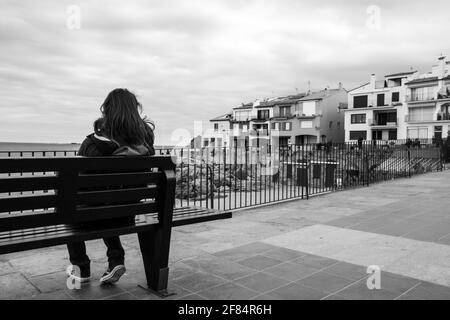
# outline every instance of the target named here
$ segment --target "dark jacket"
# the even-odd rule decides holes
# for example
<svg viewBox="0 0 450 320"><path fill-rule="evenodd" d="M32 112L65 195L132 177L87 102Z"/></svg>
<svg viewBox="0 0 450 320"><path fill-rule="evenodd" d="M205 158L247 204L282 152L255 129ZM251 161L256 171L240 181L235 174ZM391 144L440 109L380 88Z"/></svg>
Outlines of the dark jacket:
<svg viewBox="0 0 450 320"><path fill-rule="evenodd" d="M113 152L120 147L116 143L102 137L97 136L93 133L85 138L78 151L78 156L93 157L104 157L113 156ZM102 221L77 224L77 227L84 228L103 226L107 226L128 224L134 221L134 217L126 217L124 218L118 218ZM145 143L145 145L149 151L148 154L150 156L155 154L153 143L154 143L154 135L152 130L148 127L147 137ZM105 170L101 172L96 171L94 172L86 172L84 174L109 173ZM79 191L89 191L100 190L96 187L95 189L81 190ZM113 201L109 204L116 204L118 203ZM131 187L143 187L141 186L128 186ZM99 206L103 204L95 204Z"/></svg>
<svg viewBox="0 0 450 320"><path fill-rule="evenodd" d="M99 138L93 133L86 137L79 149L78 154L80 156L93 157L112 156L113 152L118 149L118 145L111 141L105 141ZM154 144L154 134L152 130L148 127L146 140L145 145L149 151L149 155L155 155Z"/></svg>

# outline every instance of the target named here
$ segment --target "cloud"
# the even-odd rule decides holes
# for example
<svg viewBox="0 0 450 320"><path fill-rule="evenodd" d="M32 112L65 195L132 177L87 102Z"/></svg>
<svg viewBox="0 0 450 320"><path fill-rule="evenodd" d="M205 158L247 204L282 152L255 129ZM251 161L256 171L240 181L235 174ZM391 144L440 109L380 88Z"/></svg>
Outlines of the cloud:
<svg viewBox="0 0 450 320"><path fill-rule="evenodd" d="M171 133L179 127L193 131L193 121L209 119L226 112L242 102L304 90L310 80L312 88L318 89L342 82L346 88L352 88L366 81L370 73L382 74L407 70L412 66L426 72L441 52L450 54L449 46L443 33L448 29L447 14L450 4L446 1L378 1L380 29L367 28L368 8L373 2L356 0L341 2L324 0L306 1L284 0L277 1L251 0L220 1L216 0L121 1L53 0L34 2L22 0L14 1L0 0L1 11L0 24L0 141L80 142L92 129L92 122L99 114L98 108L109 91L117 87L126 87L138 94L146 114L157 123L156 143L169 145ZM81 29L69 30L66 25L67 7L76 4L81 10Z"/></svg>

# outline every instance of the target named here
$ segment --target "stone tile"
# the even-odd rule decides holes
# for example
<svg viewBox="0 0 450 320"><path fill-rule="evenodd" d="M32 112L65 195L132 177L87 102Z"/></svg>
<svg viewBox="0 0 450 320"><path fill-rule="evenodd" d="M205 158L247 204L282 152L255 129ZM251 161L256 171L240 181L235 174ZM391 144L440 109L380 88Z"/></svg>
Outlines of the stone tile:
<svg viewBox="0 0 450 320"><path fill-rule="evenodd" d="M319 272L312 275L297 282L302 285L315 289L322 292L329 293L334 293L355 282L355 281L325 272Z"/></svg>
<svg viewBox="0 0 450 320"><path fill-rule="evenodd" d="M154 300L158 301L162 300L162 298L151 292L143 288L139 287L136 287L132 289L126 292L130 294L136 299L139 300Z"/></svg>
<svg viewBox="0 0 450 320"><path fill-rule="evenodd" d="M172 283L169 282L167 291L174 294L163 298L156 294L151 290L147 290L145 286L137 286L134 288L127 291L130 294L136 299L141 300L177 300L193 293L183 288Z"/></svg>
<svg viewBox="0 0 450 320"><path fill-rule="evenodd" d="M63 290L67 288L67 276L65 271L61 271L38 276L30 277L29 276L28 280L43 293L47 293L58 290Z"/></svg>
<svg viewBox="0 0 450 320"><path fill-rule="evenodd" d="M67 293L62 290L58 290L60 291L56 291L49 293L44 293L38 294L32 297L31 299L34 300L73 300Z"/></svg>
<svg viewBox="0 0 450 320"><path fill-rule="evenodd" d="M402 294L403 293L420 283L420 280L391 273L382 271L380 275L380 281L381 289L385 289L394 292Z"/></svg>
<svg viewBox="0 0 450 320"><path fill-rule="evenodd" d="M284 248L280 247L263 253L264 256L275 259L285 262L289 261L294 260L305 255L305 253L298 251Z"/></svg>
<svg viewBox="0 0 450 320"><path fill-rule="evenodd" d="M241 260L255 255L262 254L270 250L276 249L276 247L272 245L264 243L259 242L255 242L249 244L234 248L218 252L214 254L215 256L234 261Z"/></svg>
<svg viewBox="0 0 450 320"><path fill-rule="evenodd" d="M447 226L446 225L444 230L435 225L430 225L432 226L428 226L417 229L405 234L404 237L411 239L423 241L436 241L442 237L446 236L449 232L449 230Z"/></svg>
<svg viewBox="0 0 450 320"><path fill-rule="evenodd" d="M53 272L65 270L70 263L68 259L68 255L67 250L51 250L33 255L28 255L24 257L15 258L9 261L12 267L26 276L32 276L46 274Z"/></svg>
<svg viewBox="0 0 450 320"><path fill-rule="evenodd" d="M268 291L267 295L272 296L279 299L286 300L319 300L325 297L326 293L304 286L298 283L292 283L287 285L269 292Z"/></svg>
<svg viewBox="0 0 450 320"><path fill-rule="evenodd" d="M264 256L262 255L256 255L258 256L251 257L238 261L238 263L250 268L258 270L263 270L277 265L281 263L282 263L282 261Z"/></svg>
<svg viewBox="0 0 450 320"><path fill-rule="evenodd" d="M424 300L426 299L419 298L416 296L412 295L408 293L404 294L396 298L396 300Z"/></svg>
<svg viewBox="0 0 450 320"><path fill-rule="evenodd" d="M296 263L299 263L308 266L319 269L325 268L339 262L336 260L324 257L308 254L307 254L293 261Z"/></svg>
<svg viewBox="0 0 450 320"><path fill-rule="evenodd" d="M0 276L3 275L5 275L11 273L17 272L17 270L13 270L15 269L8 263L10 262L0 262Z"/></svg>
<svg viewBox="0 0 450 320"><path fill-rule="evenodd" d="M407 292L408 295L418 299L429 300L450 300L450 287L444 286L439 285L427 282L422 282L417 286L413 288Z"/></svg>
<svg viewBox="0 0 450 320"><path fill-rule="evenodd" d="M340 300L338 301L347 300L351 300L349 299L348 299L342 296L335 294L333 294L328 296L322 299L325 300Z"/></svg>
<svg viewBox="0 0 450 320"><path fill-rule="evenodd" d="M194 293L205 289L223 284L227 281L212 274L197 272L196 273L177 279L173 283L190 291Z"/></svg>
<svg viewBox="0 0 450 320"><path fill-rule="evenodd" d="M267 269L266 268L265 272L276 276L290 281L294 281L302 279L318 271L319 269L308 266L303 265L296 263L287 262Z"/></svg>
<svg viewBox="0 0 450 320"><path fill-rule="evenodd" d="M191 274L195 272L195 269L192 267L187 265L182 262L179 262L175 264L170 266L169 267L169 281L172 281L183 277Z"/></svg>
<svg viewBox="0 0 450 320"><path fill-rule="evenodd" d="M340 262L338 263L330 266L324 269L323 271L342 277L346 278L350 280L359 280L363 278L368 276L367 272L367 268L361 266L348 263L344 262Z"/></svg>
<svg viewBox="0 0 450 320"><path fill-rule="evenodd" d="M194 259L184 260L183 263L196 270L206 273L210 273L212 274L228 280L233 280L250 274L256 271L241 264L217 257L213 255L203 255L197 257Z"/></svg>
<svg viewBox="0 0 450 320"><path fill-rule="evenodd" d="M367 286L365 279L363 279L336 293L338 295L351 300L392 300L396 298L400 294L383 289L374 289L370 290Z"/></svg>
<svg viewBox="0 0 450 320"><path fill-rule="evenodd" d="M222 285L210 288L199 292L199 295L208 299L215 300L245 300L250 299L257 296L258 294L257 292L236 284L234 283L227 283Z"/></svg>
<svg viewBox="0 0 450 320"><path fill-rule="evenodd" d="M127 292L125 292L117 295L111 296L105 299L106 300L137 300L137 298L131 294Z"/></svg>
<svg viewBox="0 0 450 320"><path fill-rule="evenodd" d="M107 298L125 292L124 290L115 285L101 285L97 282L91 282L86 284L82 284L80 289L66 289L66 293L76 300L93 300Z"/></svg>
<svg viewBox="0 0 450 320"><path fill-rule="evenodd" d="M39 292L25 277L18 273L13 273L1 276L0 277L0 299L28 299L35 295L39 294Z"/></svg>
<svg viewBox="0 0 450 320"><path fill-rule="evenodd" d="M283 286L289 283L289 281L264 272L260 272L237 280L235 282L243 286L253 290L261 293L272 290L279 287Z"/></svg>
<svg viewBox="0 0 450 320"><path fill-rule="evenodd" d="M205 300L207 299L199 295L195 294L191 294L186 296L185 296L179 299L180 300Z"/></svg>

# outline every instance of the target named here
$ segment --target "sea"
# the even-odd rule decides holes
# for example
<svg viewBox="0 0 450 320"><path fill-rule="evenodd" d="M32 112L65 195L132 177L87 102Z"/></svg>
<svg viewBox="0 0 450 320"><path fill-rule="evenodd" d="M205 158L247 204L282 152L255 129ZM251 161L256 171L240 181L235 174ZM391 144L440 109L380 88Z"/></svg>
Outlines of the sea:
<svg viewBox="0 0 450 320"><path fill-rule="evenodd" d="M42 155L43 152L47 153L48 156L58 156L71 155L75 153L79 148L81 144L77 143L36 143L14 142L0 142L0 157L16 156L26 156L24 157ZM155 149L171 149L171 146L155 146Z"/></svg>

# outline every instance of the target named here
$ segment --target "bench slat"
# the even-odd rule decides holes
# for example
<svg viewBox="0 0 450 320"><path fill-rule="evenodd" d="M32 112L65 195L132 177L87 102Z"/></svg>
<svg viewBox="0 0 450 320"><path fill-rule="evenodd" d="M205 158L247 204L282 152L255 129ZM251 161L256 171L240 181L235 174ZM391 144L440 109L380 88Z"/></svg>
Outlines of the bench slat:
<svg viewBox="0 0 450 320"><path fill-rule="evenodd" d="M144 171L153 168L158 168L161 170L175 170L175 165L172 160L171 156L151 156L147 157L139 156L134 157L62 157L40 158L0 158L0 173L33 172L60 171L67 168L78 169L81 171L96 170L110 170L114 171L124 170L124 171L132 169L138 171Z"/></svg>
<svg viewBox="0 0 450 320"><path fill-rule="evenodd" d="M124 186L144 184L158 184L161 180L162 176L162 172L134 172L132 173L119 173L97 174L80 174L78 178L78 186L81 188L97 187L114 186Z"/></svg>
<svg viewBox="0 0 450 320"><path fill-rule="evenodd" d="M103 206L99 206L83 208L79 208L73 216L73 223L84 222L100 220L107 220L111 218L117 218L130 216L135 215L139 215L157 211L157 202L147 202L138 203L130 204L119 205Z"/></svg>
<svg viewBox="0 0 450 320"><path fill-rule="evenodd" d="M153 185L148 187L123 189L113 190L89 191L83 192L78 192L76 196L76 204L80 205L93 204L101 204L111 202L129 202L138 201L142 199L156 198L157 188L156 186Z"/></svg>
<svg viewBox="0 0 450 320"><path fill-rule="evenodd" d="M19 196L3 198L0 199L0 212L22 211L36 209L42 209L55 207L57 202L57 196L53 194L49 195L43 195L23 196Z"/></svg>
<svg viewBox="0 0 450 320"><path fill-rule="evenodd" d="M35 176L33 177L20 177L8 178L0 179L0 193L15 192L29 191L44 190L51 190L57 188L58 184L58 178L55 176Z"/></svg>

